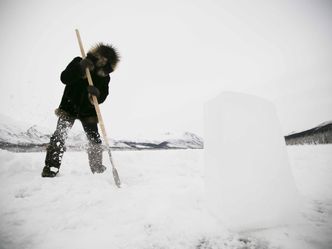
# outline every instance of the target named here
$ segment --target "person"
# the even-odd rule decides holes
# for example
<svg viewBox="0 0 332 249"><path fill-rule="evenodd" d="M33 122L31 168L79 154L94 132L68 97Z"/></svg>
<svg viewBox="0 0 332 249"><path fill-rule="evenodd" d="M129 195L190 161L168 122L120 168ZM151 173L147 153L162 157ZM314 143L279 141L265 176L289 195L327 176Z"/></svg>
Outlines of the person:
<svg viewBox="0 0 332 249"><path fill-rule="evenodd" d="M102 173L107 169L102 163L102 148L100 136L97 125L98 121L97 115L92 100L92 95L96 96L99 104L103 103L109 94L109 86L110 78L109 74L114 71L119 61L119 55L115 48L110 45L100 43L91 48L87 54L86 58L76 57L72 60L61 74L60 78L65 87L61 102L59 106L55 111L58 118L56 129L50 139L46 154L45 165L42 171L42 177L55 177L58 173L60 168L63 155L66 150L65 145L69 130L71 129L76 119L81 121L84 131L88 139L88 146L87 150L89 163L92 173ZM90 70L94 86L89 86L86 74L86 67Z"/></svg>

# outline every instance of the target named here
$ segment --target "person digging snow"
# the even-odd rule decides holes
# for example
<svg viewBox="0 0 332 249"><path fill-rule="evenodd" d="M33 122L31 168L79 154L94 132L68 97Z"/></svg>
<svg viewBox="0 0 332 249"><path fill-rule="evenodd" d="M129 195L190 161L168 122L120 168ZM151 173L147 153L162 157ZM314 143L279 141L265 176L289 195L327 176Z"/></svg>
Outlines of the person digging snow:
<svg viewBox="0 0 332 249"><path fill-rule="evenodd" d="M45 161L45 165L42 172L42 177L55 177L59 171L63 155L65 151L65 142L69 131L73 125L76 119L80 120L89 142L87 150L90 168L93 173L102 173L107 169L102 163L102 149L100 136L97 125L98 121L97 116L92 99L92 95L96 96L99 104L104 102L108 95L109 91L110 73L114 71L119 60L119 56L117 52L111 45L107 45L100 43L92 48L87 54L87 58L75 57L61 74L61 80L65 87L61 102L59 106L55 111L58 118L56 129L50 140L47 150ZM90 71L94 86L89 86L85 72L87 67Z"/></svg>

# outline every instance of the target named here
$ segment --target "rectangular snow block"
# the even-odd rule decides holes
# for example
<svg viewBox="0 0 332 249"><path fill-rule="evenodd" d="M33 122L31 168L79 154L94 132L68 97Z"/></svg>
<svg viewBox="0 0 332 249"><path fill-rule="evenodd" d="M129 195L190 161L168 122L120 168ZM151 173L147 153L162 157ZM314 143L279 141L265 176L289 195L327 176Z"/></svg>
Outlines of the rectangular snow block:
<svg viewBox="0 0 332 249"><path fill-rule="evenodd" d="M274 105L268 101L258 97L240 93L225 92L205 104L204 108L205 138L204 142L205 156L205 169L206 201L208 210L231 229L238 230L245 230L266 228L280 225L287 224L296 216L300 200L290 167L284 138Z"/></svg>

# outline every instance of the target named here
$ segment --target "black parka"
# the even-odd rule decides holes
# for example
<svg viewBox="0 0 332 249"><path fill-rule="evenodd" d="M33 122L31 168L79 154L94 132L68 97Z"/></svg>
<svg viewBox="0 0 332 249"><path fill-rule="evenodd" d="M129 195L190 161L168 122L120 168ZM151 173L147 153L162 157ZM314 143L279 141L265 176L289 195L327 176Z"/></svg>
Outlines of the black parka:
<svg viewBox="0 0 332 249"><path fill-rule="evenodd" d="M89 117L96 117L97 115L94 107L89 99L89 95L87 90L88 82L87 78L82 77L83 73L80 65L81 57L75 57L61 74L61 79L62 83L66 85L59 108L60 111L67 114L72 117L83 119ZM98 103L103 103L108 95L109 91L110 76L102 77L96 75L92 70L91 75L95 87L99 88L100 94L98 99Z"/></svg>

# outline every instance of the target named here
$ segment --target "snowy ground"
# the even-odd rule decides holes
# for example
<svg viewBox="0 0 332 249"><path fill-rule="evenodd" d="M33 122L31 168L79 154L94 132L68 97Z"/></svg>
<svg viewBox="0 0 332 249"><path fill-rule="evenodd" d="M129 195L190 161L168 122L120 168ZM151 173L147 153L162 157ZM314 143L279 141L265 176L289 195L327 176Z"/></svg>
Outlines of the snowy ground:
<svg viewBox="0 0 332 249"><path fill-rule="evenodd" d="M321 145L317 146L287 146L297 186L306 201L301 211L301 220L295 225L242 233L231 232L205 211L203 202L204 184L204 169L203 150L129 151L113 152L123 186L120 190L115 187L110 172L102 175L91 175L88 166L87 155L83 152L67 152L64 157L63 165L59 177L52 179L41 178L40 174L43 164L45 153L13 153L0 150L0 249L60 249L65 248L78 249L93 248L104 249L108 248L141 249L191 248L195 249L238 248L288 248L292 249L319 248L325 249L332 248L332 198L331 194L332 184L332 145ZM105 164L109 166L105 155Z"/></svg>

